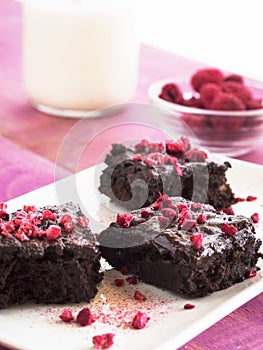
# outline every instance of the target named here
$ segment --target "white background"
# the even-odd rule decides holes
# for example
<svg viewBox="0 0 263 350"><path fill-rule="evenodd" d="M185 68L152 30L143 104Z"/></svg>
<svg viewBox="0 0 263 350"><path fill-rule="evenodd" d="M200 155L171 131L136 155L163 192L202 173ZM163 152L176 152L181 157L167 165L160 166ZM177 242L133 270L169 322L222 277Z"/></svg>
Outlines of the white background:
<svg viewBox="0 0 263 350"><path fill-rule="evenodd" d="M246 75L263 81L263 19L262 0L152 0L140 0L140 33L142 42L164 49L171 52L231 71Z"/></svg>

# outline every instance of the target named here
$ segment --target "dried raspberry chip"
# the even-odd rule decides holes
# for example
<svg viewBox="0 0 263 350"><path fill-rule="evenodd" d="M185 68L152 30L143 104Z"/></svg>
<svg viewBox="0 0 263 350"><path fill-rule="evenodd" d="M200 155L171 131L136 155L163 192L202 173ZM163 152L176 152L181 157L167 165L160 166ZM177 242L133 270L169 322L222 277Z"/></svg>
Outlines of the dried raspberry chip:
<svg viewBox="0 0 263 350"><path fill-rule="evenodd" d="M42 214L41 218L45 220L53 220L53 221L57 219L57 214L52 212L51 210L44 210L42 213Z"/></svg>
<svg viewBox="0 0 263 350"><path fill-rule="evenodd" d="M199 92L200 89L202 85L209 82L210 83L214 83L219 85L223 82L224 78L224 76L222 72L218 69L214 68L204 68L206 69L201 69L194 73L191 79L191 84L194 89Z"/></svg>
<svg viewBox="0 0 263 350"><path fill-rule="evenodd" d="M146 301L147 299L145 295L138 291L135 291L134 295L134 299L138 301Z"/></svg>
<svg viewBox="0 0 263 350"><path fill-rule="evenodd" d="M234 211L232 207L227 207L229 208L223 208L222 210L225 214L230 215L235 215Z"/></svg>
<svg viewBox="0 0 263 350"><path fill-rule="evenodd" d="M21 242L25 241L29 241L29 237L21 230L20 229L16 232L15 237L21 241ZM3 235L3 232L2 233Z"/></svg>
<svg viewBox="0 0 263 350"><path fill-rule="evenodd" d="M87 326L92 324L95 320L89 308L88 307L84 307L78 314L76 320L79 325L83 326Z"/></svg>
<svg viewBox="0 0 263 350"><path fill-rule="evenodd" d="M207 222L206 221L206 216L202 213L200 213L197 218L197 223L200 224Z"/></svg>
<svg viewBox="0 0 263 350"><path fill-rule="evenodd" d="M132 284L133 285L137 284L138 280L137 276L129 276L131 277L127 277L126 280L128 284Z"/></svg>
<svg viewBox="0 0 263 350"><path fill-rule="evenodd" d="M125 228L131 227L130 226L131 222L133 218L133 215L128 213L122 214L118 213L117 216L117 224L122 227Z"/></svg>
<svg viewBox="0 0 263 350"><path fill-rule="evenodd" d="M120 269L121 274L126 275L128 274L128 268L126 266L122 266Z"/></svg>
<svg viewBox="0 0 263 350"><path fill-rule="evenodd" d="M186 303L184 306L184 309L188 309L186 310L191 309L195 308L195 305L190 303Z"/></svg>
<svg viewBox="0 0 263 350"><path fill-rule="evenodd" d="M177 103L178 104L182 104L183 98L182 92L181 91L178 85L174 83L168 83L162 87L162 90L159 96L161 98L169 102Z"/></svg>
<svg viewBox="0 0 263 350"><path fill-rule="evenodd" d="M104 350L109 348L114 344L113 339L115 336L115 334L111 333L108 333L104 334L93 336L92 341L95 348L95 349L100 350Z"/></svg>
<svg viewBox="0 0 263 350"><path fill-rule="evenodd" d="M9 220L9 215L5 210L1 210L0 213L0 218L4 220Z"/></svg>
<svg viewBox="0 0 263 350"><path fill-rule="evenodd" d="M140 311L138 311L134 317L132 321L132 327L135 329L141 329L146 327L146 325L150 319L150 317L146 314Z"/></svg>
<svg viewBox="0 0 263 350"><path fill-rule="evenodd" d="M121 287L124 286L125 282L124 279L116 279L115 278L114 283L117 287Z"/></svg>
<svg viewBox="0 0 263 350"><path fill-rule="evenodd" d="M190 149L191 145L190 146L190 141L186 138L185 137L181 137L179 140L175 141L171 140L166 142L166 152L170 155L177 157L182 157L186 151Z"/></svg>
<svg viewBox="0 0 263 350"><path fill-rule="evenodd" d="M174 209L170 208L164 208L160 210L162 211L161 212L163 216L168 218L172 220L176 218L177 217L177 213Z"/></svg>
<svg viewBox="0 0 263 350"><path fill-rule="evenodd" d="M68 309L64 309L62 313L59 315L60 319L64 322L69 322L73 320L74 320L74 316L73 315L72 310Z"/></svg>
<svg viewBox="0 0 263 350"><path fill-rule="evenodd" d="M191 244L194 248L198 250L199 249L202 247L203 239L203 234L199 232L200 233L195 233L190 235L190 238Z"/></svg>
<svg viewBox="0 0 263 350"><path fill-rule="evenodd" d="M259 221L259 214L257 213L253 213L255 214L251 215L251 218L254 223L258 223Z"/></svg>
<svg viewBox="0 0 263 350"><path fill-rule="evenodd" d="M148 145L148 150L150 153L157 152L161 152L163 151L165 147L163 142L149 142Z"/></svg>
<svg viewBox="0 0 263 350"><path fill-rule="evenodd" d="M222 232L226 233L227 235L231 236L236 234L238 230L237 229L234 225L230 225L226 223L223 223L221 227Z"/></svg>
<svg viewBox="0 0 263 350"><path fill-rule="evenodd" d="M152 210L150 209L145 209L141 210L141 217L144 218L149 218L151 216Z"/></svg>
<svg viewBox="0 0 263 350"><path fill-rule="evenodd" d="M213 101L217 94L221 92L221 88L219 85L212 83L205 83L207 84L203 84L200 89L200 98L202 102L202 103L206 109L209 109Z"/></svg>
<svg viewBox="0 0 263 350"><path fill-rule="evenodd" d="M190 219L185 219L182 224L181 227L182 230L190 232L194 230L197 224L196 220Z"/></svg>
<svg viewBox="0 0 263 350"><path fill-rule="evenodd" d="M82 227L87 228L89 225L89 219L85 216L78 216L76 220L78 224Z"/></svg>
<svg viewBox="0 0 263 350"><path fill-rule="evenodd" d="M255 196L254 196L251 195L247 196L246 200L249 201L253 201L257 200L257 197Z"/></svg>
<svg viewBox="0 0 263 350"><path fill-rule="evenodd" d="M45 232L48 239L51 240L55 240L61 236L61 227L60 227L57 225L50 225Z"/></svg>
<svg viewBox="0 0 263 350"><path fill-rule="evenodd" d="M36 213L36 207L33 205L24 205L23 208L24 211L28 213Z"/></svg>
<svg viewBox="0 0 263 350"><path fill-rule="evenodd" d="M185 159L191 162L203 162L208 158L207 153L203 151L196 148L194 148L185 153Z"/></svg>
<svg viewBox="0 0 263 350"><path fill-rule="evenodd" d="M161 227L163 228L167 227L167 226L169 222L169 218L162 216L158 216L158 220Z"/></svg>
<svg viewBox="0 0 263 350"><path fill-rule="evenodd" d="M253 269L251 271L250 269L247 273L247 278L251 278L256 276L257 274L257 270Z"/></svg>
<svg viewBox="0 0 263 350"><path fill-rule="evenodd" d="M1 202L0 205L0 211L6 211L7 207L7 204L3 202Z"/></svg>

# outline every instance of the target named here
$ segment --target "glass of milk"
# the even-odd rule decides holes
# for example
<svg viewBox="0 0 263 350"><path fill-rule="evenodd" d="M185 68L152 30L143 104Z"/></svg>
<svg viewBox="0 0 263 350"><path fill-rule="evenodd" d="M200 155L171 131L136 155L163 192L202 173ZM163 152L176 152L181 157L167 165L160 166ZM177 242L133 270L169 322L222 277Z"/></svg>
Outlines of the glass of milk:
<svg viewBox="0 0 263 350"><path fill-rule="evenodd" d="M130 0L23 0L23 77L25 89L29 98L35 107L44 112L60 116L74 117L103 115L103 108L128 102L133 96L136 90L138 75L139 45L135 6Z"/></svg>

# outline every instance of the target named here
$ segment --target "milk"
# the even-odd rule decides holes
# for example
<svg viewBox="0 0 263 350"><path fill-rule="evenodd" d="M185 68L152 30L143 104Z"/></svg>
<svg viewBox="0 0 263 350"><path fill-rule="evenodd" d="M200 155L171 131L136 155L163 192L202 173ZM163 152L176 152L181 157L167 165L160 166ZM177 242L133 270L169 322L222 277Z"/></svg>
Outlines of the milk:
<svg viewBox="0 0 263 350"><path fill-rule="evenodd" d="M59 114L63 115L63 110L89 111L112 105L129 101L133 96L136 88L138 75L138 64L139 46L134 9L127 0L23 0L23 79L26 92L34 105L55 108Z"/></svg>

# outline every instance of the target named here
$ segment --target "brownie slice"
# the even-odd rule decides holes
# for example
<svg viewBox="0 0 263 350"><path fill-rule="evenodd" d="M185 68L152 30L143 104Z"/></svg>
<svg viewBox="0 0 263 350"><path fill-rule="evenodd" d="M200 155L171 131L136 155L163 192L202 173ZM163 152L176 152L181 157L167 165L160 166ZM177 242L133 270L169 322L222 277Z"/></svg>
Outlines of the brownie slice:
<svg viewBox="0 0 263 350"><path fill-rule="evenodd" d="M15 304L22 304L28 301L33 301L37 303L68 303L89 302L97 292L96 284L102 279L102 275L99 271L100 267L100 254L93 235L88 227L88 220L81 211L78 205L71 203L67 203L63 205L45 207L37 209L33 206L27 206L11 215L6 212L6 205L0 204L0 300L0 309Z"/></svg>
<svg viewBox="0 0 263 350"><path fill-rule="evenodd" d="M143 140L133 147L127 147L121 144L113 144L111 152L106 157L105 162L107 166L104 170L100 178L100 192L104 194L119 204L131 210L146 206L154 202L158 197L160 193L165 193L171 196L179 196L197 202L207 203L212 205L217 209L227 208L235 202L234 195L229 184L227 183L226 172L231 166L229 162L219 162L207 156L205 152L195 148L191 148L190 141L183 137L177 141L158 142L158 143Z"/></svg>
<svg viewBox="0 0 263 350"><path fill-rule="evenodd" d="M170 198L165 195L160 197L153 206L134 211L130 214L118 214L117 221L113 223L99 235L100 249L104 258L115 268L127 267L129 272L135 274L145 282L188 296L195 297L204 296L215 291L222 290L255 274L257 269L256 264L260 256L259 249L262 241L256 239L254 226L252 220L240 215L235 216L216 211L212 206L188 201L180 197Z"/></svg>

